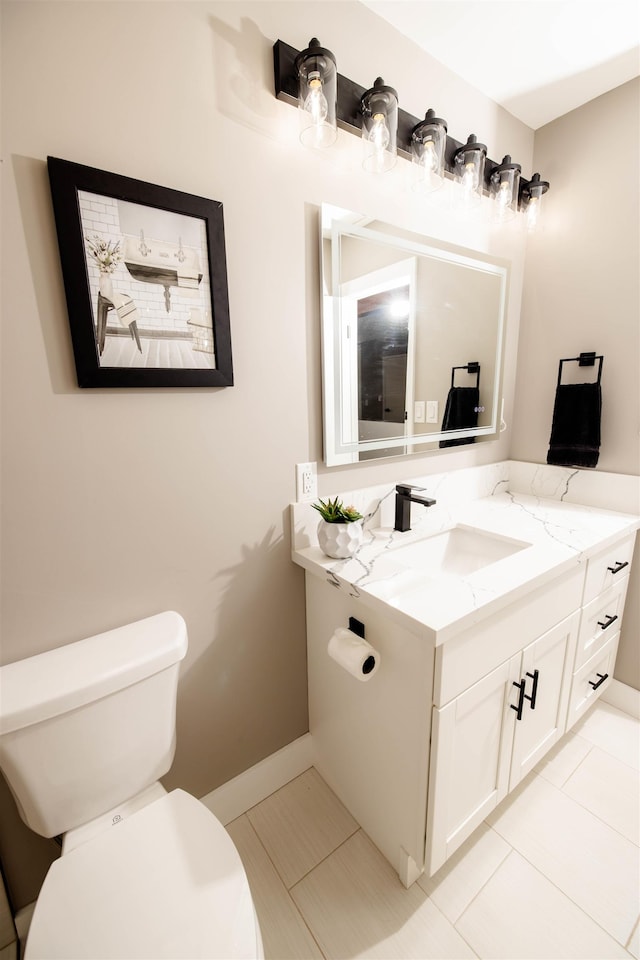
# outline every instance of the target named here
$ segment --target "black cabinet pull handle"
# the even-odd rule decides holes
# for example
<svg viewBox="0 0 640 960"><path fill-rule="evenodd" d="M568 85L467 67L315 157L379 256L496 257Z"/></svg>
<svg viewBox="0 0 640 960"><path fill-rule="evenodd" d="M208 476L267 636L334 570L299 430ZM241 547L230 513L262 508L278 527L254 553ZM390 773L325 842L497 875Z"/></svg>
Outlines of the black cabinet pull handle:
<svg viewBox="0 0 640 960"><path fill-rule="evenodd" d="M599 679L595 682L590 680L589 683L592 687L594 691L608 678L609 674L603 674L597 673L596 675Z"/></svg>
<svg viewBox="0 0 640 960"><path fill-rule="evenodd" d="M607 567L607 570L611 572L612 574L616 574L629 565L628 561L623 562L616 562L613 567Z"/></svg>
<svg viewBox="0 0 640 960"><path fill-rule="evenodd" d="M598 626L604 631L606 629L618 619L618 615L605 615L606 618L604 622L597 621Z"/></svg>
<svg viewBox="0 0 640 960"><path fill-rule="evenodd" d="M510 704L511 709L517 712L517 719L518 721L522 720L522 715L524 703L525 689L525 685L526 681L524 679L519 682L513 681L513 685L519 689L519 696L517 705Z"/></svg>
<svg viewBox="0 0 640 960"><path fill-rule="evenodd" d="M533 673L527 672L525 676L532 678L533 681L531 695L524 695L524 699L530 701L530 706L531 710L535 709L537 695L539 675L538 669L535 669Z"/></svg>

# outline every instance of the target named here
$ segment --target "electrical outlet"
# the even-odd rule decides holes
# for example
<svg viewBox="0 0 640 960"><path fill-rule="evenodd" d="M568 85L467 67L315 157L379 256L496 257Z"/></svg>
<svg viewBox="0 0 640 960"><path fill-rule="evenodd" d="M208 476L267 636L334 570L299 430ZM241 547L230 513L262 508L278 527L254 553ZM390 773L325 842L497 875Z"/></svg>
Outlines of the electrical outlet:
<svg viewBox="0 0 640 960"><path fill-rule="evenodd" d="M414 423L425 423L425 401L414 401Z"/></svg>
<svg viewBox="0 0 640 960"><path fill-rule="evenodd" d="M310 501L317 498L317 464L313 462L296 464L296 494L297 502Z"/></svg>

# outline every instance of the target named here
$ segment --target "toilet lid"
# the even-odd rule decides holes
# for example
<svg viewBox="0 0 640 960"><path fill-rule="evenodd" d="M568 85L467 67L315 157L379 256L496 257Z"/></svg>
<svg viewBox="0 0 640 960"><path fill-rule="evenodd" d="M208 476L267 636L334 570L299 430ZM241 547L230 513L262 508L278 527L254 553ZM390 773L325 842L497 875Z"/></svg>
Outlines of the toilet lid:
<svg viewBox="0 0 640 960"><path fill-rule="evenodd" d="M67 960L161 958L254 958L261 955L259 931L246 876L238 854L224 827L203 804L179 788L112 826L93 839L69 852L52 864L38 899L28 937L26 957Z"/></svg>

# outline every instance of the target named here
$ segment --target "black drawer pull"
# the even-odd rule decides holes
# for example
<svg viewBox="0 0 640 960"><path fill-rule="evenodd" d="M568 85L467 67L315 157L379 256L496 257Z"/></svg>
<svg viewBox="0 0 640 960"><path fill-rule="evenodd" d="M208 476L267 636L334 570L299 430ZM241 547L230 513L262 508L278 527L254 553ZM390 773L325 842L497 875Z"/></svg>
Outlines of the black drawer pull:
<svg viewBox="0 0 640 960"><path fill-rule="evenodd" d="M603 674L597 673L596 675L599 679L595 682L590 680L589 683L592 687L594 691L608 678L609 674Z"/></svg>
<svg viewBox="0 0 640 960"><path fill-rule="evenodd" d="M629 565L629 561L623 562L616 562L613 567L607 567L608 571L615 575L616 574Z"/></svg>
<svg viewBox="0 0 640 960"><path fill-rule="evenodd" d="M605 615L606 617L605 621L597 621L597 625L603 630L606 629L618 619L618 615L609 616L611 615Z"/></svg>
<svg viewBox="0 0 640 960"><path fill-rule="evenodd" d="M511 709L517 711L517 720L522 720L522 714L524 703L525 680L524 679L519 682L513 681L513 685L519 689L519 697L517 706L512 704L510 705Z"/></svg>
<svg viewBox="0 0 640 960"><path fill-rule="evenodd" d="M529 700L531 710L535 709L537 695L539 674L538 669L535 669L533 673L527 672L526 676L532 678L533 681L531 695L524 695L524 699Z"/></svg>

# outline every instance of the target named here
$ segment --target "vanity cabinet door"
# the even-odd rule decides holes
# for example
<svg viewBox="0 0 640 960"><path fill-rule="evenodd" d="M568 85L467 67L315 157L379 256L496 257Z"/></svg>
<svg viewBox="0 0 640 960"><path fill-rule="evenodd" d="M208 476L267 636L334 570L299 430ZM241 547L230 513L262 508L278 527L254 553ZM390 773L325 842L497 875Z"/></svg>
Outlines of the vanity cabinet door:
<svg viewBox="0 0 640 960"><path fill-rule="evenodd" d="M515 713L515 724L509 790L513 789L559 739L565 731L567 710L580 614L576 612L525 648L522 655L520 684L524 682L522 715L520 720Z"/></svg>
<svg viewBox="0 0 640 960"><path fill-rule="evenodd" d="M428 875L432 875L451 855L507 794L514 725L509 718L512 703L517 703L517 691L513 684L518 680L521 658L519 654L504 663L445 706L433 709L430 780L427 824L426 867Z"/></svg>

